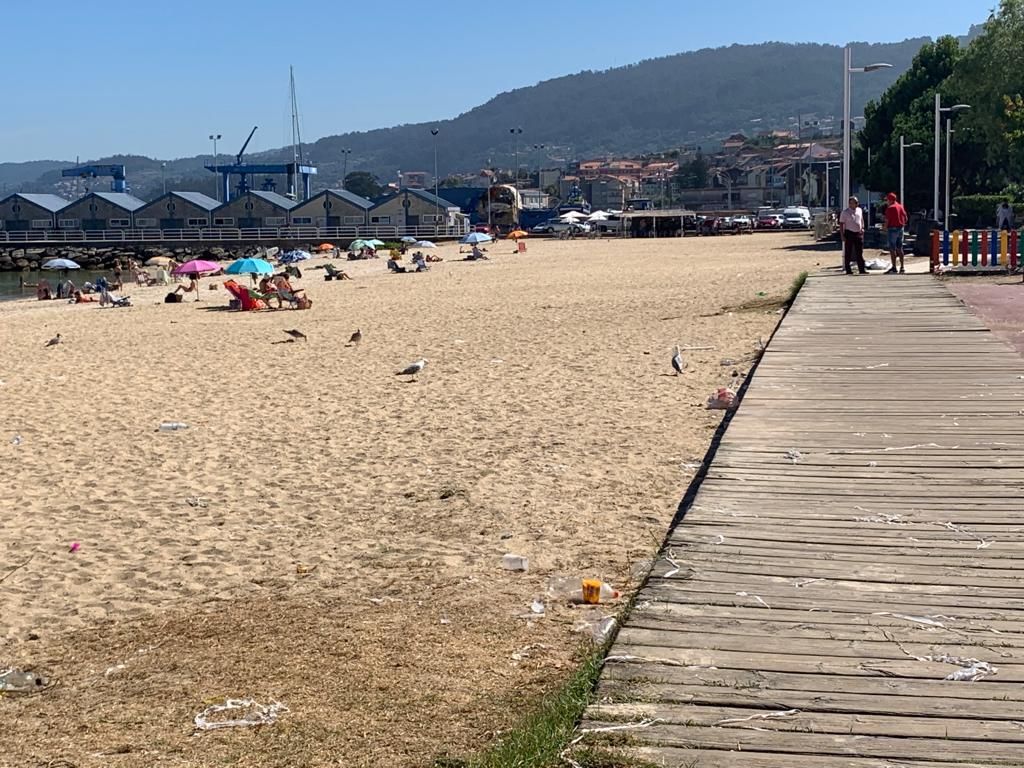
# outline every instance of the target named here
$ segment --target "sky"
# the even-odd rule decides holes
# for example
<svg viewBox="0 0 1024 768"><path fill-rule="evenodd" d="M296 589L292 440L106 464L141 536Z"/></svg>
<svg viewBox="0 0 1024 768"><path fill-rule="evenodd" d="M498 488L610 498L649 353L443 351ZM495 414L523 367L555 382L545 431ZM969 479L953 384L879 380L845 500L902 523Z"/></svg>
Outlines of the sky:
<svg viewBox="0 0 1024 768"><path fill-rule="evenodd" d="M254 124L259 126L249 152L291 144L288 66L294 64L303 141L347 132L455 117L501 92L587 69L600 70L688 50L768 41L833 43L898 41L910 37L966 33L970 26L984 21L997 0L903 0L882 5L842 2L812 4L735 0L724 4L674 0L648 0L635 6L620 0L487 2L483 0L391 0L387 3L346 0L175 0L157 3L150 0L48 0L44 2L4 3L0 27L0 71L4 72L4 98L0 113L0 161L93 159L114 154L141 154L165 160L211 152L210 133L223 135L217 151L235 154Z"/></svg>

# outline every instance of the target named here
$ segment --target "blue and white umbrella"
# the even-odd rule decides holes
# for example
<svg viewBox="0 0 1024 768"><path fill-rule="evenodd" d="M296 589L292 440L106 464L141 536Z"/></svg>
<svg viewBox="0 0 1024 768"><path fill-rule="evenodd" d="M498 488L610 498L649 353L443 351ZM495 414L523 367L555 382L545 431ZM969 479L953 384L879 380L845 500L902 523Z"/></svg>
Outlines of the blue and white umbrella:
<svg viewBox="0 0 1024 768"><path fill-rule="evenodd" d="M61 270L80 269L80 265L71 260L62 258L55 258L44 263L41 268L47 270Z"/></svg>
<svg viewBox="0 0 1024 768"><path fill-rule="evenodd" d="M415 237L408 235L401 237L400 242L408 244L414 244L418 241Z"/></svg>
<svg viewBox="0 0 1024 768"><path fill-rule="evenodd" d="M436 244L430 241L426 240L415 241L415 247L422 248L437 248Z"/></svg>
<svg viewBox="0 0 1024 768"><path fill-rule="evenodd" d="M489 242L493 239L491 236L487 234L477 232L473 232L464 237L460 242L464 244L477 244Z"/></svg>
<svg viewBox="0 0 1024 768"><path fill-rule="evenodd" d="M242 258L229 265L224 271L227 274L273 274L274 268L270 263L262 259L252 258Z"/></svg>

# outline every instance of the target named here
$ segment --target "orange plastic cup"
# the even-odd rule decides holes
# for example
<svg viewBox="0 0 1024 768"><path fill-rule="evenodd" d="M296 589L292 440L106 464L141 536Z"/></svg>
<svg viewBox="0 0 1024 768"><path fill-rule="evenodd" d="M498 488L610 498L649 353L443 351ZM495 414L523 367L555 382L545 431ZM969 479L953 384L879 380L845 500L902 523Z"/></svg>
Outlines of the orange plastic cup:
<svg viewBox="0 0 1024 768"><path fill-rule="evenodd" d="M582 579L582 595L584 603L592 604L596 604L600 603L601 589L602 582L597 579Z"/></svg>

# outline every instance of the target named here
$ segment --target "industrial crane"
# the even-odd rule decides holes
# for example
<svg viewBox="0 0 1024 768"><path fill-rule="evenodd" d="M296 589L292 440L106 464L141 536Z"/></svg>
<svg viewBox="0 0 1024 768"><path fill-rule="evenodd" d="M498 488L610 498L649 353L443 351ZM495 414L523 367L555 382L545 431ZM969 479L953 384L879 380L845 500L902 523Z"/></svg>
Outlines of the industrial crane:
<svg viewBox="0 0 1024 768"><path fill-rule="evenodd" d="M111 191L123 193L128 192L124 165L87 165L64 169L61 173L62 177L94 178L101 177L112 177Z"/></svg>
<svg viewBox="0 0 1024 768"><path fill-rule="evenodd" d="M266 177L261 188L267 191L274 191L276 183L272 175L283 175L287 176L288 195L294 199L296 195L295 184L295 177L301 174L303 187L303 199L310 197L310 176L317 173L317 168L297 162L282 164L249 164L243 162L244 153L259 126L254 126L246 140L237 154L233 165L205 165L206 169L221 175L223 199L227 201L231 199L230 176L237 176L236 196L240 196L251 190L249 176L262 175Z"/></svg>

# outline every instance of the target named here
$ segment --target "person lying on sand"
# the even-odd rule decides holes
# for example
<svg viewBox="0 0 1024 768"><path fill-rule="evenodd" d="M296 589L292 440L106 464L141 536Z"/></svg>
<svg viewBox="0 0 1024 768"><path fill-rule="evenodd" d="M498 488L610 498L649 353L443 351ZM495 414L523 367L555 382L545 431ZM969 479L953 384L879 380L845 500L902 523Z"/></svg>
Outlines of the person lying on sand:
<svg viewBox="0 0 1024 768"><path fill-rule="evenodd" d="M79 304L95 302L96 301L95 297L91 296L85 296L81 290L75 290L72 298L69 303Z"/></svg>

